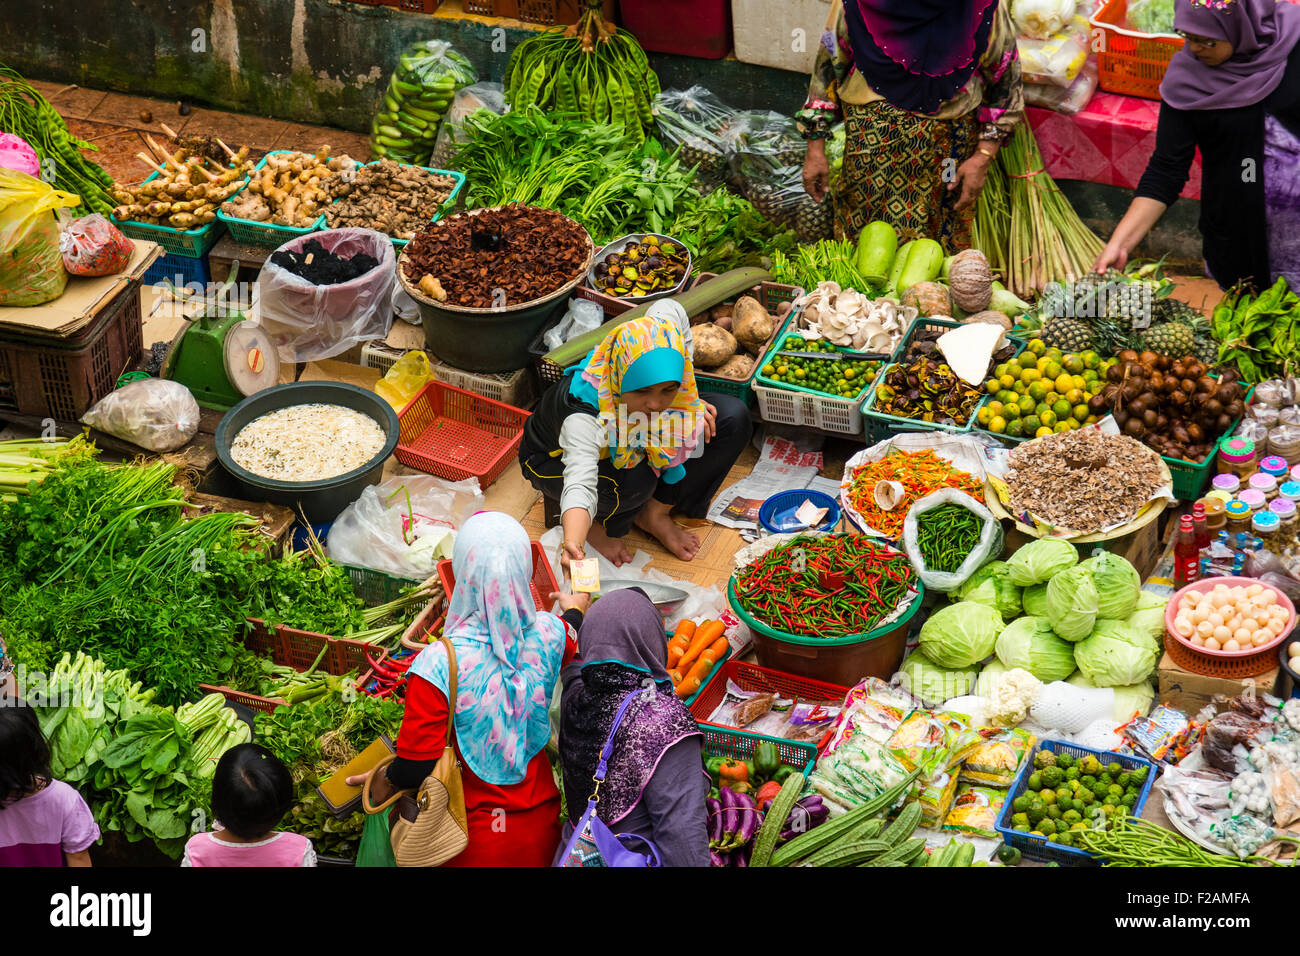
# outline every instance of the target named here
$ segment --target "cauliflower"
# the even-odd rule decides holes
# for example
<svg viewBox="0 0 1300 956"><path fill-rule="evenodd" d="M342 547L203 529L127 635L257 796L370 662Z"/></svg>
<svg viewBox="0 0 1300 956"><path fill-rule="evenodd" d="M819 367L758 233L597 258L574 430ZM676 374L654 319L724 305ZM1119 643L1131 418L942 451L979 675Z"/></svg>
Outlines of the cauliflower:
<svg viewBox="0 0 1300 956"><path fill-rule="evenodd" d="M991 726L1016 726L1027 718L1030 707L1043 687L1043 683L1026 670L1019 668L1012 668L1004 673L993 689L989 702L987 715Z"/></svg>

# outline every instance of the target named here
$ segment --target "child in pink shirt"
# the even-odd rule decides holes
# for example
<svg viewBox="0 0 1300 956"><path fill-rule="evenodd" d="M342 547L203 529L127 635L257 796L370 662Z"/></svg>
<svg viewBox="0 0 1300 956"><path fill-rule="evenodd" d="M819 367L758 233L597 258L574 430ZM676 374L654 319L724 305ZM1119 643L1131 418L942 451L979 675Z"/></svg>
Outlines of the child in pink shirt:
<svg viewBox="0 0 1300 956"><path fill-rule="evenodd" d="M316 856L310 840L298 834L274 831L292 805L294 789L291 775L283 763L265 748L255 744L243 744L230 749L220 759L213 779L212 808L221 828L211 832L197 834L187 842L181 866L204 867L283 867L316 866Z"/></svg>

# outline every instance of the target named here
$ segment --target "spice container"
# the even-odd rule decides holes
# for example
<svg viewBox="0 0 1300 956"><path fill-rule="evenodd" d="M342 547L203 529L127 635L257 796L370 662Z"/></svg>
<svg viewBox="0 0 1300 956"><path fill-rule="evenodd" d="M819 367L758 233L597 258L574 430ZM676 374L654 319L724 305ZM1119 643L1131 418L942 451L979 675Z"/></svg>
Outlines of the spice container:
<svg viewBox="0 0 1300 956"><path fill-rule="evenodd" d="M1263 492L1251 488L1243 491L1238 495L1238 499L1246 504L1250 507L1252 513L1256 513L1266 508L1267 500Z"/></svg>
<svg viewBox="0 0 1300 956"><path fill-rule="evenodd" d="M1258 454L1255 443L1248 439L1236 436L1222 440L1217 457L1217 469L1220 474L1235 474L1240 480L1245 481L1257 470Z"/></svg>
<svg viewBox="0 0 1300 956"><path fill-rule="evenodd" d="M1227 531L1232 535L1243 532L1249 532L1251 528L1251 518L1252 514L1250 506L1245 502L1235 498L1225 506Z"/></svg>
<svg viewBox="0 0 1300 956"><path fill-rule="evenodd" d="M1300 459L1300 427L1290 423L1282 423L1268 431L1268 442L1270 453L1283 461L1283 463Z"/></svg>
<svg viewBox="0 0 1300 956"><path fill-rule="evenodd" d="M1295 502L1300 503L1300 480L1293 480L1283 483L1279 488L1279 497Z"/></svg>
<svg viewBox="0 0 1300 956"><path fill-rule="evenodd" d="M1226 506L1227 503L1234 499L1234 495L1224 491L1214 490L1207 493L1205 497L1206 500L1215 500Z"/></svg>
<svg viewBox="0 0 1300 956"><path fill-rule="evenodd" d="M1226 503L1218 498L1207 497L1199 503L1203 505L1207 529L1211 536L1215 536L1219 531L1226 530L1227 524Z"/></svg>
<svg viewBox="0 0 1300 956"><path fill-rule="evenodd" d="M1278 516L1270 511L1262 511L1254 515L1252 522L1252 529L1254 533L1261 541L1264 550L1275 551L1278 544L1276 536L1280 526L1280 520Z"/></svg>
<svg viewBox="0 0 1300 956"><path fill-rule="evenodd" d="M1241 479L1234 473L1222 473L1216 475L1212 481L1212 488L1216 491L1221 491L1228 494L1229 499L1239 491L1241 487Z"/></svg>
<svg viewBox="0 0 1300 956"><path fill-rule="evenodd" d="M1273 475L1262 472L1258 472L1249 479L1249 488L1263 494L1267 502L1277 497L1277 482Z"/></svg>
<svg viewBox="0 0 1300 956"><path fill-rule="evenodd" d="M1276 455L1271 455L1261 460L1259 467L1259 471L1272 477L1279 483L1285 480L1288 474L1288 462L1283 458Z"/></svg>
<svg viewBox="0 0 1300 956"><path fill-rule="evenodd" d="M1290 476L1292 482L1300 483L1300 463L1291 468Z"/></svg>

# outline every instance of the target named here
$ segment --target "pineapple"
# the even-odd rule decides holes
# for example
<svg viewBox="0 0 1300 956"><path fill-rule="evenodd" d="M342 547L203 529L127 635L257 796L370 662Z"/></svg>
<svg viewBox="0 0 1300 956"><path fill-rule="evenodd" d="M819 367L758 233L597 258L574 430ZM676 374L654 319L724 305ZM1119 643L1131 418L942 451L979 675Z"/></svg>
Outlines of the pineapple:
<svg viewBox="0 0 1300 956"><path fill-rule="evenodd" d="M1180 357L1191 354L1196 350L1197 344L1195 334L1190 326L1177 322L1166 322L1158 325L1154 325L1141 336L1141 341L1144 348L1161 355L1173 357Z"/></svg>
<svg viewBox="0 0 1300 956"><path fill-rule="evenodd" d="M1064 353L1077 353L1088 350L1093 347L1093 334L1087 323L1076 319L1053 316L1045 321L1040 332L1039 336L1048 347L1056 347Z"/></svg>

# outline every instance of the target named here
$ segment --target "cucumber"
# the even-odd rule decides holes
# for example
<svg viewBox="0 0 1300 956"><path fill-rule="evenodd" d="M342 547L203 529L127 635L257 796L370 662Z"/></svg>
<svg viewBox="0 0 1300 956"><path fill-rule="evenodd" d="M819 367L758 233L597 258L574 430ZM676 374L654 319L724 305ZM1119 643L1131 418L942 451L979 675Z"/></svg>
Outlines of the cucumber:
<svg viewBox="0 0 1300 956"><path fill-rule="evenodd" d="M394 125L388 124L382 124L378 126L378 133L389 137L393 139L402 139L402 134Z"/></svg>
<svg viewBox="0 0 1300 956"><path fill-rule="evenodd" d="M898 239L896 231L889 223L882 221L873 221L863 228L858 240L855 262L858 271L874 288L883 286L892 269L892 265L898 249Z"/></svg>
<svg viewBox="0 0 1300 956"><path fill-rule="evenodd" d="M894 295L900 277L909 255L917 240L911 240L898 248L895 255L884 286L885 292L889 295Z"/></svg>
<svg viewBox="0 0 1300 956"><path fill-rule="evenodd" d="M944 254L942 247L936 240L927 239L917 239L909 251L907 260L898 278L897 284L894 288L896 293L900 295L916 283L932 281L938 277L942 269Z"/></svg>

